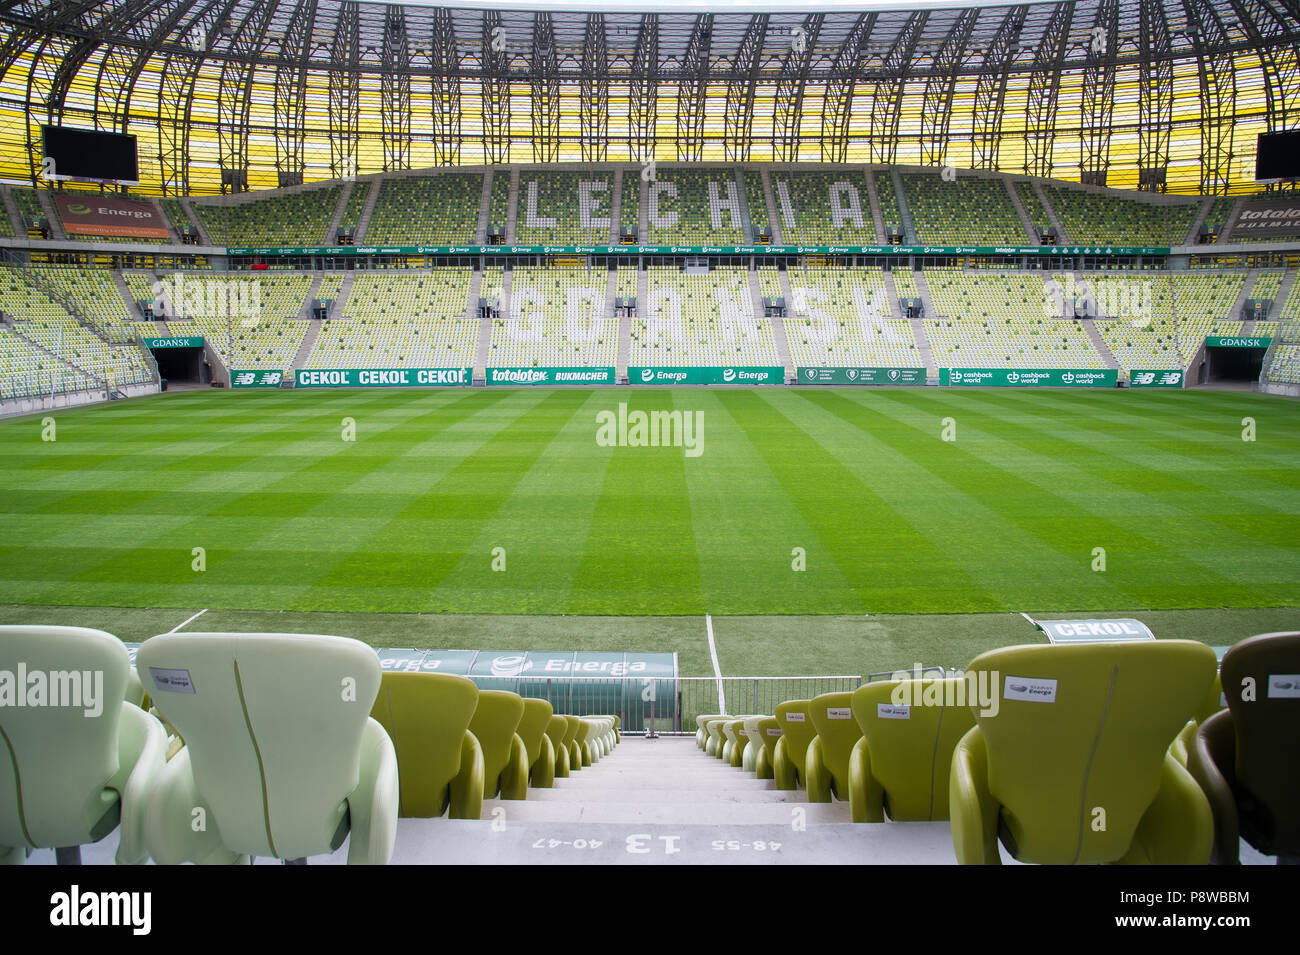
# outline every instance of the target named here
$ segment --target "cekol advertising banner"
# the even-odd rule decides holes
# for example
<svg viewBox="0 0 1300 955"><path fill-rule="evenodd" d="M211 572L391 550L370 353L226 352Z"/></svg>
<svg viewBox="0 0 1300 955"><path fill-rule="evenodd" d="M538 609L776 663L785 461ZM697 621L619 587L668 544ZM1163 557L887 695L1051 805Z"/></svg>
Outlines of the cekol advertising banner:
<svg viewBox="0 0 1300 955"><path fill-rule="evenodd" d="M85 194L54 193L53 197L58 213L66 232L71 235L119 236L166 240L169 236L158 211L152 201Z"/></svg>

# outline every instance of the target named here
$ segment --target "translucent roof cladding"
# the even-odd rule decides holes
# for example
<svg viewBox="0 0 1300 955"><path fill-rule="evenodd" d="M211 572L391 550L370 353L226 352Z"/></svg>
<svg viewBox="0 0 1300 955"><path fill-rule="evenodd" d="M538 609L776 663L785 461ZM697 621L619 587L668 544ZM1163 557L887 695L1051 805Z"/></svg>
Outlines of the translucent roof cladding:
<svg viewBox="0 0 1300 955"><path fill-rule="evenodd" d="M190 0L161 0L153 4L18 4L0 11L0 31L12 31L14 58L0 76L0 178L29 178L29 137L51 116L69 125L124 129L138 134L146 188L182 178L189 192L218 192L222 164L245 166L251 188L275 186L279 169L301 168L308 181L340 175L344 156L362 173L451 162L581 160L594 128L608 143L605 159L733 159L738 137L750 161L827 159L824 143L838 134L843 160L943 161L1024 173L1032 153L1037 172L1075 179L1096 139L1106 147L1111 185L1137 186L1138 166L1154 157L1167 165L1170 191L1198 190L1205 142L1227 133L1234 158L1226 176L1237 190L1250 183L1255 134L1267 126L1271 101L1275 126L1300 123L1300 85L1288 36L1300 27L1274 4L1094 0L1058 5L853 4L766 5L762 11L713 3L699 16L678 4L655 4L654 16L628 4L604 4L614 12L584 12L560 1L544 10L515 4L401 5ZM1113 64L1107 111L1090 108L1085 92ZM681 153L681 118L698 119L699 141ZM1220 79L1216 98L1202 101L1203 64L1207 77ZM947 103L947 130L933 128L934 103ZM597 89L606 97L595 128L590 104ZM979 101L994 89L1000 113ZM844 130L827 127L831 115L846 117ZM1168 70L1143 69L1156 60L1171 64ZM952 99L934 98L951 81ZM386 103L404 104L398 119Z"/></svg>

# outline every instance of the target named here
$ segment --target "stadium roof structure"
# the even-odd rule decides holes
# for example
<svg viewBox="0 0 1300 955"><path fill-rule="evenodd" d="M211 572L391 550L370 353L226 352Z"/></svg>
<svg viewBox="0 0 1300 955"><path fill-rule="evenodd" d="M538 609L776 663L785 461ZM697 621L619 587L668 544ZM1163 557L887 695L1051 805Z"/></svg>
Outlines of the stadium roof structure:
<svg viewBox="0 0 1300 955"><path fill-rule="evenodd" d="M1300 125L1300 2L1291 0L1084 0L976 5L940 2L765 4L534 2L442 5L325 0L173 0L18 2L0 1L0 179L37 180L41 123L136 133L144 191L197 194L281 186L381 171L505 162L660 161L897 163L987 169L1157 191L1220 194L1252 187L1255 134Z"/></svg>

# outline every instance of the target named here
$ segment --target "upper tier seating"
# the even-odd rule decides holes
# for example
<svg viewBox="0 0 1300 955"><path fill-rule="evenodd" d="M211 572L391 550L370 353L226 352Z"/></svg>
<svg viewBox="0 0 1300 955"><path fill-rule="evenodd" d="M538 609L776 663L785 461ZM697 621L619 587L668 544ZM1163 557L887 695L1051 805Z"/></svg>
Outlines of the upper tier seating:
<svg viewBox="0 0 1300 955"><path fill-rule="evenodd" d="M829 173L805 172L774 172L770 177L784 244L822 246L852 244L873 244L876 240L866 182L860 173L848 171Z"/></svg>
<svg viewBox="0 0 1300 955"><path fill-rule="evenodd" d="M613 201L613 172L590 173L574 172L541 172L526 170L520 173L518 205L515 242L525 245L607 245L610 236Z"/></svg>
<svg viewBox="0 0 1300 955"><path fill-rule="evenodd" d="M230 246L280 245L285 246L316 245L329 240L325 234L336 209L341 192L341 185L335 184L303 191L217 204L211 201L195 200L191 204L215 244Z"/></svg>
<svg viewBox="0 0 1300 955"><path fill-rule="evenodd" d="M1066 231L1071 244L1113 245L1145 245L1166 246L1183 244L1199 210L1199 203L1193 199L1167 203L1084 191L1050 183L1044 186L1050 201Z"/></svg>
<svg viewBox="0 0 1300 955"><path fill-rule="evenodd" d="M741 245L744 241L744 205L733 169L720 168L716 169L659 169L656 180L648 184L650 244L697 246L707 245L728 246Z"/></svg>
<svg viewBox="0 0 1300 955"><path fill-rule="evenodd" d="M1022 245L1029 239L1001 178L983 178L972 174L962 175L951 181L946 181L936 174L905 173L901 175L905 195L919 242L937 245L985 246Z"/></svg>
<svg viewBox="0 0 1300 955"><path fill-rule="evenodd" d="M435 176L407 176L384 179L364 237L366 245L430 245L441 246L473 244L476 237L483 182L481 173L443 173Z"/></svg>

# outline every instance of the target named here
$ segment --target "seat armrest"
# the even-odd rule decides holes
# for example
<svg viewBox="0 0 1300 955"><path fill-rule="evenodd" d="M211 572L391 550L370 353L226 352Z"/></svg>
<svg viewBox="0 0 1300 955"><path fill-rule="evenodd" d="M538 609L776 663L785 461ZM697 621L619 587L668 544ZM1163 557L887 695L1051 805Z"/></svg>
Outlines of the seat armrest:
<svg viewBox="0 0 1300 955"><path fill-rule="evenodd" d="M397 760L394 745L380 723L370 717L363 730L360 749L359 783L348 797L350 820L349 864L385 865L389 863L395 843L400 791Z"/></svg>
<svg viewBox="0 0 1300 955"><path fill-rule="evenodd" d="M165 764L167 738L161 722L131 702L122 702L118 733L118 772L105 783L105 787L118 793L120 801L120 840L116 858L117 864L140 864L148 860L148 850L145 838L145 816L149 794L157 776Z"/></svg>
<svg viewBox="0 0 1300 955"><path fill-rule="evenodd" d="M1239 863L1240 847L1240 825L1233 785L1235 781L1235 734L1231 710L1222 710L1203 721L1193 739L1188 751L1188 770L1207 798L1212 812L1214 824L1214 847L1210 861L1215 864L1234 865Z"/></svg>
<svg viewBox="0 0 1300 955"><path fill-rule="evenodd" d="M949 780L949 807L953 841L958 864L1001 865L997 839L997 826L1000 808L988 788L987 744L977 725L965 734L954 749Z"/></svg>

